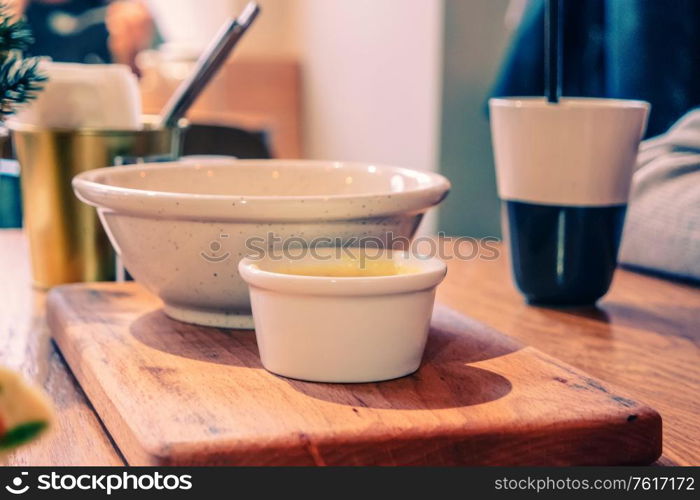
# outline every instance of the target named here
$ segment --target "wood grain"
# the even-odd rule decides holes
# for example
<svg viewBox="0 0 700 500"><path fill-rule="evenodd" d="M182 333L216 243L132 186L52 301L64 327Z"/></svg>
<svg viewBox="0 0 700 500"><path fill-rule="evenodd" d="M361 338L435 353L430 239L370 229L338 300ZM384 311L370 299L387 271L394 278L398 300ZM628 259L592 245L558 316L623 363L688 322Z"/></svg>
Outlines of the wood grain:
<svg viewBox="0 0 700 500"><path fill-rule="evenodd" d="M663 454L659 465L700 465L700 371L698 338L700 329L700 288L619 269L610 293L594 310L548 310L526 306L512 286L506 256L491 261L479 259L463 261L449 258L455 245L446 240L443 245L449 268L448 276L438 290L439 299L456 309L595 376L613 383L659 410L664 420ZM29 283L28 253L22 232L0 229L0 363L23 371L47 386L48 373L53 373L55 383L48 389L58 409L59 425L50 438L15 453L10 462L17 465L119 464L120 458L73 378L47 339L41 292L34 292ZM464 242L462 255L471 254L470 243Z"/></svg>
<svg viewBox="0 0 700 500"><path fill-rule="evenodd" d="M0 315L0 364L18 371L45 389L51 397L56 409L57 419L55 427L50 434L36 443L20 449L9 457L9 465L122 465L123 461L111 442L98 419L52 343L44 317L45 293L31 289L26 243L20 231L0 231Z"/></svg>
<svg viewBox="0 0 700 500"><path fill-rule="evenodd" d="M700 288L623 269L617 271L609 294L594 308L566 309L548 309L526 305L512 284L508 260L503 248L499 246L499 256L496 260L474 259L465 261L449 257L460 247L462 255L469 255L471 243L465 242L458 247L446 240L443 246L449 269L447 278L438 290L438 300L504 333L623 389L660 411L664 422L664 464L700 465L700 312Z"/></svg>
<svg viewBox="0 0 700 500"><path fill-rule="evenodd" d="M659 457L661 448L661 421L657 413L604 383L534 349L522 345L485 326L444 308L437 310L422 367L415 375L379 384L315 384L283 378L267 373L260 364L254 333L193 326L171 320L162 313L160 301L135 283L70 285L54 288L48 296L48 320L59 347L128 462L132 465L304 465L546 465L651 463Z"/></svg>

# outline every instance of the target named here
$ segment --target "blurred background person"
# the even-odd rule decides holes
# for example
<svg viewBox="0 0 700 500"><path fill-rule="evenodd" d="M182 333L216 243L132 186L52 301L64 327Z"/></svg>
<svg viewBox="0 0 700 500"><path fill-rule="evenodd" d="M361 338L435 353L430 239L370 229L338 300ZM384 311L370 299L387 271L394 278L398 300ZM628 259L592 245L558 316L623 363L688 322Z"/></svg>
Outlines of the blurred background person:
<svg viewBox="0 0 700 500"><path fill-rule="evenodd" d="M137 72L135 61L137 53L154 45L156 33L152 17L146 4L140 0L11 0L11 7L17 15L24 15L33 32L35 42L30 49L30 55L47 56L58 62L93 63L119 63L128 65Z"/></svg>

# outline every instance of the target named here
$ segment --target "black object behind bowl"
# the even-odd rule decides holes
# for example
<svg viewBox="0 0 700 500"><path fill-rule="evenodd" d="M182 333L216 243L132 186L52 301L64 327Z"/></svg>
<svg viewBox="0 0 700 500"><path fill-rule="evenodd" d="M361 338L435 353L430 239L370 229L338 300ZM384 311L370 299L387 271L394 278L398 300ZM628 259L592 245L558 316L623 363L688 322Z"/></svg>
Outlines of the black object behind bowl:
<svg viewBox="0 0 700 500"><path fill-rule="evenodd" d="M248 131L232 127L201 124L191 124L186 131L183 146L183 155L217 155L234 156L241 159L271 159L271 153L268 146L267 133L260 131Z"/></svg>

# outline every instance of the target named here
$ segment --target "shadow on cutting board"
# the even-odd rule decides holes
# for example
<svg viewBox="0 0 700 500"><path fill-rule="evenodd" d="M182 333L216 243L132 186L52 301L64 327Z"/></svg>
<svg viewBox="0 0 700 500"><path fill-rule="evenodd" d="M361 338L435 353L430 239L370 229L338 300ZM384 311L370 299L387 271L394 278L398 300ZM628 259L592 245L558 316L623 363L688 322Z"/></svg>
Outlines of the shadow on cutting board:
<svg viewBox="0 0 700 500"><path fill-rule="evenodd" d="M505 397L513 388L508 378L488 370L471 366L467 364L509 354L519 349L518 343L492 343L484 326L466 334L470 320L441 307L436 312L421 368L414 374L394 380L377 383L343 384L310 383L277 376L265 372L265 376L285 381L294 389L312 398L350 406L383 409L419 410L463 407L487 403ZM168 318L161 309L139 316L130 326L131 335L143 344L162 352L202 362L264 370L260 361L254 332L203 327L182 323Z"/></svg>

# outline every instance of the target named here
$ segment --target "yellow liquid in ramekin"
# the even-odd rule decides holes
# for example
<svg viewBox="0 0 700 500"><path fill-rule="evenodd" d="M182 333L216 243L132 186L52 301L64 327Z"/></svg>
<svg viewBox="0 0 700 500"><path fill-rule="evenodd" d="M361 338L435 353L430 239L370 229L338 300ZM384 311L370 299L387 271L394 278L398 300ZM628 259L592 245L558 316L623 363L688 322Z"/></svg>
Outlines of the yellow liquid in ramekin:
<svg viewBox="0 0 700 500"><path fill-rule="evenodd" d="M372 277L389 276L415 273L416 270L408 266L402 265L390 259L380 259L376 260L346 257L342 259L335 259L325 262L321 260L311 263L302 263L275 268L275 272L285 274L318 277L337 277L341 278L358 277Z"/></svg>

